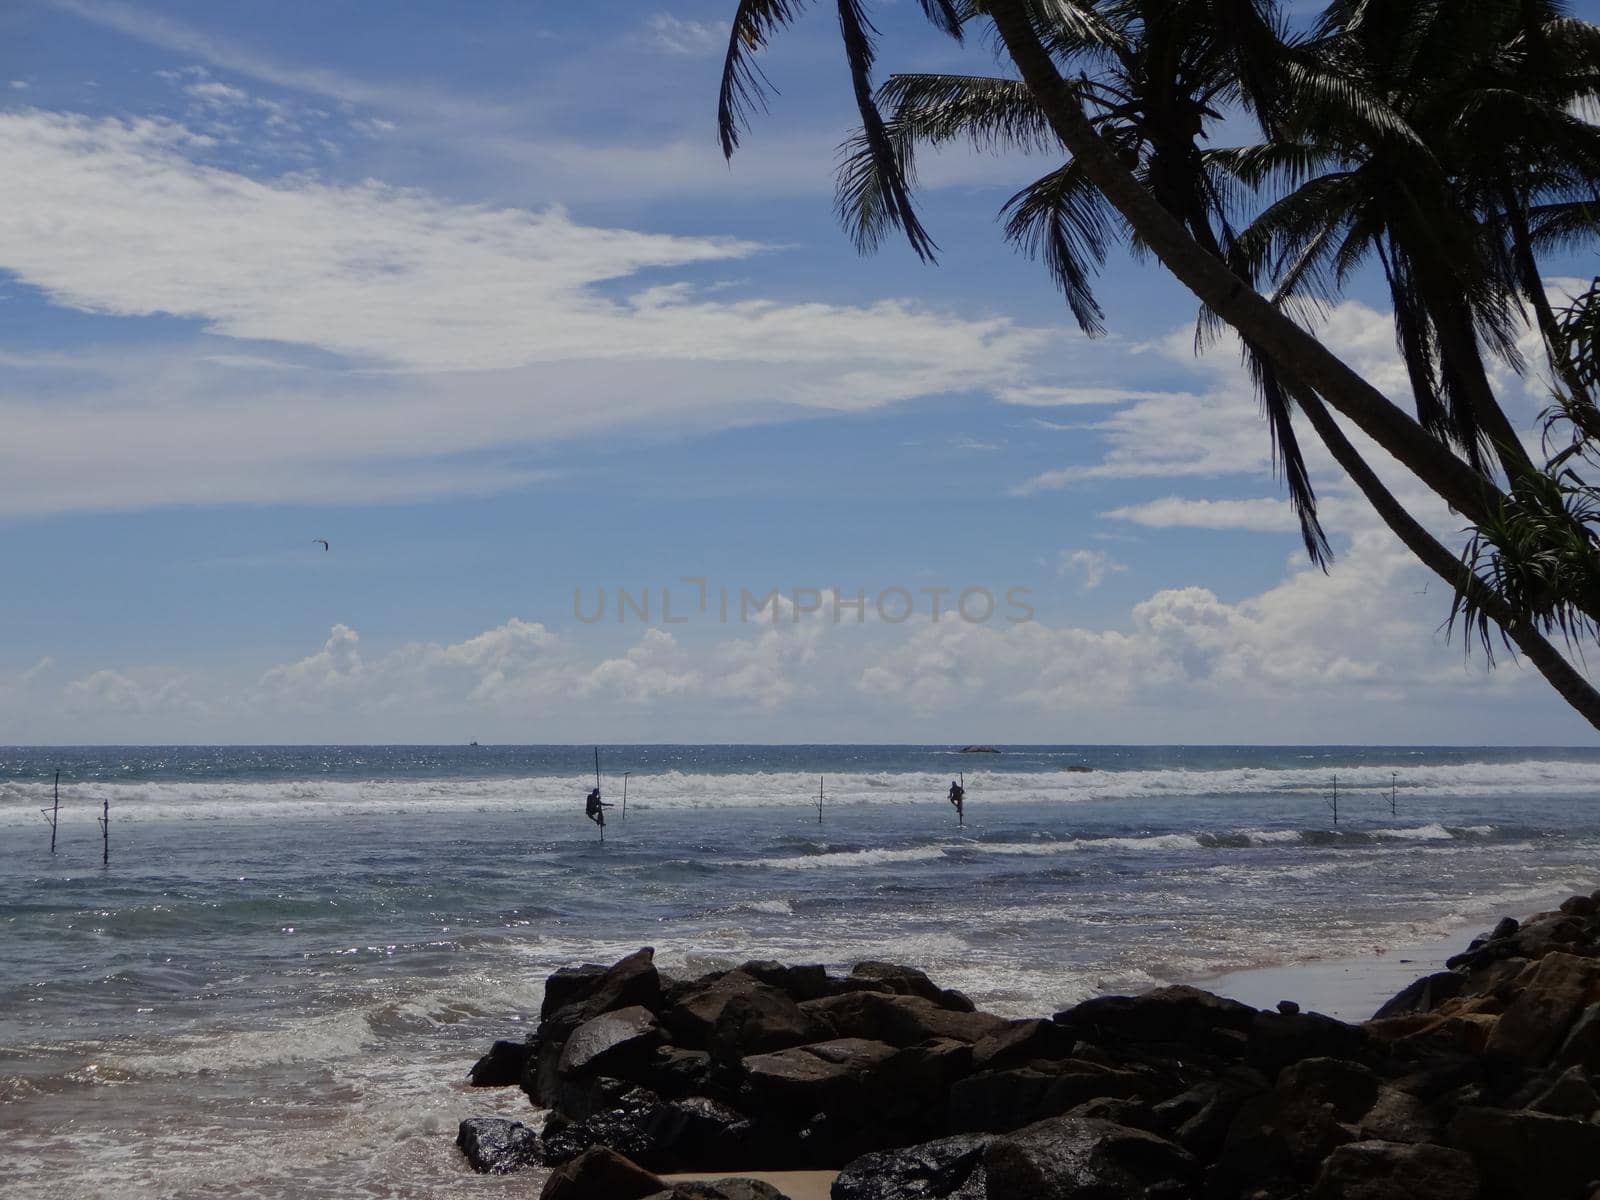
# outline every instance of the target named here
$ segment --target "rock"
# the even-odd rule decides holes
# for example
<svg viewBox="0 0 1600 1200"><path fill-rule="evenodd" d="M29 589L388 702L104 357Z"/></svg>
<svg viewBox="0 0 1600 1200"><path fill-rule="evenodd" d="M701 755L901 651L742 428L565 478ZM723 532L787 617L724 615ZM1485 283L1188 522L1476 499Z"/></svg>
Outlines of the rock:
<svg viewBox="0 0 1600 1200"><path fill-rule="evenodd" d="M938 988L924 972L916 968L883 962L867 961L855 965L847 981L864 980L885 985L888 991L901 995L918 996L940 1006L956 1011L971 1012L976 1010L971 1000L958 991Z"/></svg>
<svg viewBox="0 0 1600 1200"><path fill-rule="evenodd" d="M1593 897L1586 895L1574 895L1562 903L1559 907L1560 912L1569 916L1586 917L1594 915L1597 910L1597 903Z"/></svg>
<svg viewBox="0 0 1600 1200"><path fill-rule="evenodd" d="M1088 1040L1113 1045L1123 1042L1150 1044L1194 1042L1218 1027L1248 1033L1259 1013L1248 1006L1187 985L1159 988L1136 997L1114 996L1094 998L1053 1016L1054 1022Z"/></svg>
<svg viewBox="0 0 1600 1200"><path fill-rule="evenodd" d="M1280 1014L1293 1016L1301 1011L1299 1004L1291 1000L1281 1000L1276 1003L1275 1008Z"/></svg>
<svg viewBox="0 0 1600 1200"><path fill-rule="evenodd" d="M803 1114L857 1110L861 1107L860 1082L869 1070L893 1056L895 1047L866 1039L843 1038L745 1058L741 1064L754 1095L769 1105L780 1110Z"/></svg>
<svg viewBox="0 0 1600 1200"><path fill-rule="evenodd" d="M602 1014L582 1023L566 1038L556 1066L559 1075L568 1076L589 1072L626 1076L648 1061L660 1037L655 1015L642 1006L633 1006Z"/></svg>
<svg viewBox="0 0 1600 1200"><path fill-rule="evenodd" d="M1155 1135L1101 1121L1065 1117L1042 1121L1011 1134L993 1139L983 1153L988 1200L1102 1200L1147 1196L1163 1185L1184 1187L1198 1176L1198 1166L1187 1151Z"/></svg>
<svg viewBox="0 0 1600 1200"><path fill-rule="evenodd" d="M1155 1132L1163 1133L1201 1160L1212 1161L1220 1153L1234 1119L1245 1102L1253 1093L1235 1084L1216 1082L1197 1086L1154 1107L1151 1114L1156 1124Z"/></svg>
<svg viewBox="0 0 1600 1200"><path fill-rule="evenodd" d="M1312 1179L1321 1161L1339 1146L1354 1140L1355 1133L1336 1119L1330 1106L1308 1097L1276 1090L1252 1097L1240 1107L1229 1128L1209 1182L1212 1189L1226 1195L1249 1193L1253 1185Z"/></svg>
<svg viewBox="0 0 1600 1200"><path fill-rule="evenodd" d="M543 1163L540 1141L536 1132L522 1123L502 1118L476 1117L463 1120L459 1125L456 1143L475 1172L486 1174L507 1174Z"/></svg>
<svg viewBox="0 0 1600 1200"><path fill-rule="evenodd" d="M1530 1110L1555 1115L1585 1119L1600 1109L1600 1096L1592 1085L1586 1069L1575 1066L1566 1070L1527 1106Z"/></svg>
<svg viewBox="0 0 1600 1200"><path fill-rule="evenodd" d="M795 1001L814 999L830 994L830 982L825 967L819 964L791 965L769 960L744 962L738 969L742 973L782 991Z"/></svg>
<svg viewBox="0 0 1600 1200"><path fill-rule="evenodd" d="M592 1146L604 1146L653 1169L665 1169L670 1161L661 1151L654 1129L662 1101L655 1093L624 1081L601 1077L591 1082L586 1105L574 1110L553 1112L546 1122L543 1134L544 1160L547 1165L556 1165L573 1160Z"/></svg>
<svg viewBox="0 0 1600 1200"><path fill-rule="evenodd" d="M698 1181L677 1183L668 1190L657 1193L645 1200L786 1200L785 1194L767 1182L751 1178L729 1178L712 1181Z"/></svg>
<svg viewBox="0 0 1600 1200"><path fill-rule="evenodd" d="M1581 1066L1591 1073L1600 1073L1600 1005L1590 1005L1573 1024L1571 1030L1554 1057L1554 1064L1560 1067Z"/></svg>
<svg viewBox="0 0 1600 1200"><path fill-rule="evenodd" d="M492 1045L488 1053L481 1057L469 1071L469 1083L475 1087L498 1087L515 1085L520 1082L534 1048L528 1043L497 1039Z"/></svg>
<svg viewBox="0 0 1600 1200"><path fill-rule="evenodd" d="M870 1153L847 1163L832 1185L832 1200L988 1200L983 1155L991 1139L983 1135L962 1134L900 1149Z"/></svg>
<svg viewBox="0 0 1600 1200"><path fill-rule="evenodd" d="M1405 1145L1379 1141L1366 1141L1338 1147L1325 1161L1308 1200L1475 1200L1479 1193L1478 1173L1471 1158L1461 1152L1434 1145Z"/></svg>
<svg viewBox="0 0 1600 1200"><path fill-rule="evenodd" d="M645 947L620 960L596 976L585 966L557 987L557 994L566 997L565 1001L542 1018L571 1028L589 1019L618 1009L639 1006L654 1012L660 1007L662 997L660 979L653 962L653 947ZM546 982L547 1003L550 997L550 984Z"/></svg>
<svg viewBox="0 0 1600 1200"><path fill-rule="evenodd" d="M732 994L722 1006L709 1039L711 1057L721 1063L732 1065L747 1056L784 1049L834 1036L832 1025L802 1010L788 994L769 984Z"/></svg>
<svg viewBox="0 0 1600 1200"><path fill-rule="evenodd" d="M1472 1156L1491 1195L1526 1200L1551 1200L1586 1195L1585 1186L1600 1174L1600 1126L1542 1113L1471 1107L1458 1112L1450 1127L1450 1144Z"/></svg>
<svg viewBox="0 0 1600 1200"><path fill-rule="evenodd" d="M668 1190L665 1182L625 1157L604 1147L595 1146L551 1174L541 1192L541 1200L638 1200Z"/></svg>
<svg viewBox="0 0 1600 1200"><path fill-rule="evenodd" d="M664 1097L671 1098L703 1092L709 1084L712 1066L709 1053L702 1050L688 1050L668 1044L656 1046L649 1062L640 1071L642 1082Z"/></svg>
<svg viewBox="0 0 1600 1200"><path fill-rule="evenodd" d="M1415 1144L1438 1142L1442 1139L1442 1123L1418 1096L1392 1087L1380 1086L1373 1104L1359 1119L1358 1128L1361 1137L1388 1142Z"/></svg>
<svg viewBox="0 0 1600 1200"><path fill-rule="evenodd" d="M1515 918L1505 917L1499 921L1489 936L1491 940L1503 940L1514 936L1520 931L1520 924Z"/></svg>
<svg viewBox="0 0 1600 1200"><path fill-rule="evenodd" d="M1551 952L1539 961L1530 980L1523 987L1495 1025L1485 1048L1486 1054L1537 1066L1546 1063L1562 1044L1582 1009L1600 997L1600 962L1561 952Z"/></svg>
<svg viewBox="0 0 1600 1200"><path fill-rule="evenodd" d="M807 1015L830 1026L837 1036L882 1041L897 1047L905 1047L936 1038L975 1043L1007 1026L1006 1019L984 1013L963 1011L946 1007L917 995L868 991L855 991L803 1003L799 1006Z"/></svg>
<svg viewBox="0 0 1600 1200"><path fill-rule="evenodd" d="M794 1003L785 992L738 970L685 985L660 1012L660 1021L678 1045L695 1049L707 1049L723 1010L735 996L757 993L767 995L775 1004Z"/></svg>
<svg viewBox="0 0 1600 1200"><path fill-rule="evenodd" d="M1362 1027L1349 1025L1321 1014L1303 1012L1290 1015L1273 1012L1255 1013L1249 1029L1248 1062L1272 1078L1286 1066L1305 1059L1321 1057L1352 1060L1361 1058L1367 1047L1367 1035Z"/></svg>
<svg viewBox="0 0 1600 1200"><path fill-rule="evenodd" d="M542 1022L562 1008L586 998L598 987L607 970L605 966L598 964L584 964L577 966L559 968L546 979L540 1015Z"/></svg>
<svg viewBox="0 0 1600 1200"><path fill-rule="evenodd" d="M1337 1122L1357 1122L1371 1107L1377 1096L1379 1085L1378 1077L1368 1068L1358 1063L1333 1058L1311 1058L1292 1064L1281 1071L1276 1087L1280 1094L1298 1096L1316 1103L1327 1104Z"/></svg>
<svg viewBox="0 0 1600 1200"><path fill-rule="evenodd" d="M977 1071L1001 1069L1037 1060L1059 1060L1072 1056L1077 1040L1069 1030L1052 1022L1034 1019L1012 1022L977 1042L972 1049L972 1068Z"/></svg>
<svg viewBox="0 0 1600 1200"><path fill-rule="evenodd" d="M949 1089L946 1122L952 1132L1007 1132L1065 1112L1088 1101L1103 1098L1124 1099L1150 1095L1160 1087L1151 1076L1135 1071L1117 1070L1079 1059L1056 1063L1042 1063L1006 1070L980 1073L958 1081Z"/></svg>
<svg viewBox="0 0 1600 1200"><path fill-rule="evenodd" d="M1417 979L1380 1007L1374 1015L1376 1019L1430 1012L1443 1001L1461 994L1469 980L1464 973L1447 971L1436 973Z"/></svg>
<svg viewBox="0 0 1600 1200"><path fill-rule="evenodd" d="M943 1099L956 1082L970 1074L974 1048L951 1039L936 1039L901 1049L869 1070L863 1082L863 1098L876 1124L892 1129L898 1142L918 1141L945 1132Z"/></svg>
<svg viewBox="0 0 1600 1200"><path fill-rule="evenodd" d="M652 1112L646 1132L661 1159L685 1169L699 1169L714 1163L718 1169L754 1169L771 1165L772 1152L759 1141L756 1127L744 1115L725 1104L704 1096L694 1096L674 1100L659 1106Z"/></svg>

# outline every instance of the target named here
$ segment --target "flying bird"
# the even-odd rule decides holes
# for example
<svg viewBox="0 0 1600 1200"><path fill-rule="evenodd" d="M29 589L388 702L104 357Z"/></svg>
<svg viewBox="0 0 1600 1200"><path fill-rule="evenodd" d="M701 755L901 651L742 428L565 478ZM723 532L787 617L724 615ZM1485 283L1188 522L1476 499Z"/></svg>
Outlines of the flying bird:
<svg viewBox="0 0 1600 1200"><path fill-rule="evenodd" d="M330 547L329 543L326 539L322 539L313 539L314 544L321 544L325 552L329 551Z"/></svg>

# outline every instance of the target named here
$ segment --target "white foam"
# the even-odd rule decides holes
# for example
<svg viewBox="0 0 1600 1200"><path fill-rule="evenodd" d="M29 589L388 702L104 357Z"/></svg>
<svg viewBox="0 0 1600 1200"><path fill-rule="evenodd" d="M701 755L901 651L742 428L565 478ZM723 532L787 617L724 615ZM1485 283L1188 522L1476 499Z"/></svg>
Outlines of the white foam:
<svg viewBox="0 0 1600 1200"><path fill-rule="evenodd" d="M514 778L132 782L90 780L71 784L72 820L88 824L107 800L121 820L186 820L205 821L450 812L468 808L485 812L547 812L570 808L592 783L577 775ZM966 777L969 801L1058 804L1089 800L1173 799L1191 796L1275 795L1318 797L1328 788L1330 768L1316 767L1062 771L970 771ZM1442 798L1593 795L1596 764L1585 761L1535 759L1522 761L1339 767L1339 789L1353 798L1386 799L1392 780L1399 789L1401 805ZM668 771L633 775L629 797L653 809L802 808L813 803L815 775L797 772L701 773ZM921 804L944 793L949 777L942 771L879 772L829 775L829 803L837 807L867 804ZM0 827L38 823L37 808L48 801L49 783L11 782L0 785Z"/></svg>

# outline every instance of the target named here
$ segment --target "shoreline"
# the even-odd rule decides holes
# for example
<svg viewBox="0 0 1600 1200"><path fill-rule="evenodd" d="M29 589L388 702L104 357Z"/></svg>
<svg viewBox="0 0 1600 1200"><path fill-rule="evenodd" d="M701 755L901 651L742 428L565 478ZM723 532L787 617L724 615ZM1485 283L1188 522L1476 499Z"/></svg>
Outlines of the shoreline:
<svg viewBox="0 0 1600 1200"><path fill-rule="evenodd" d="M1292 1001L1303 1011L1319 1013L1353 1025L1368 1021L1383 1004L1420 978L1444 970L1446 960L1467 950L1472 938L1487 933L1501 916L1514 915L1519 920L1557 909L1569 893L1562 889L1524 907L1521 914L1499 914L1461 920L1445 932L1359 955L1326 958L1316 957L1288 963L1225 970L1184 980L1187 984L1262 1010L1272 1010L1279 1001Z"/></svg>

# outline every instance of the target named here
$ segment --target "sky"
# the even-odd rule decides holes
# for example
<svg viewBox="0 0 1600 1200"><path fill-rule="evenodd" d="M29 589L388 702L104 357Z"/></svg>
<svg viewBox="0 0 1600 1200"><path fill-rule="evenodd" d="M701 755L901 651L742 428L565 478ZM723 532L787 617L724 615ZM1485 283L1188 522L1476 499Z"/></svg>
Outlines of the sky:
<svg viewBox="0 0 1600 1200"><path fill-rule="evenodd" d="M715 101L730 0L551 5L71 0L11 0L0 17L0 743L884 742L1590 744L1594 735L1532 670L1501 654L1493 671L1447 632L1448 597L1383 529L1323 454L1310 457L1337 559L1326 575L1307 564L1234 346L1195 356L1193 300L1156 266L1115 253L1098 287L1109 334L1083 337L1042 269L1005 245L994 215L1016 188L1056 163L954 150L921 161L921 207L941 253L931 266L897 243L861 257L832 215L832 168L853 116L836 28L819 8L761 57L777 92L729 165L715 142ZM1398 399L1406 394L1382 294L1360 282L1319 331L1330 346ZM992 46L941 41L902 0L879 4L884 70L996 70ZM1502 395L1525 428L1544 403L1543 380L1500 374ZM1374 450L1384 475L1442 535L1460 526ZM1596 269L1583 257L1551 266L1554 293Z"/></svg>

